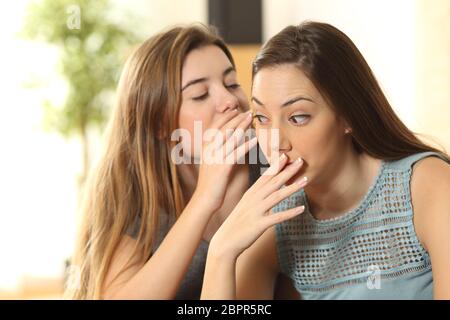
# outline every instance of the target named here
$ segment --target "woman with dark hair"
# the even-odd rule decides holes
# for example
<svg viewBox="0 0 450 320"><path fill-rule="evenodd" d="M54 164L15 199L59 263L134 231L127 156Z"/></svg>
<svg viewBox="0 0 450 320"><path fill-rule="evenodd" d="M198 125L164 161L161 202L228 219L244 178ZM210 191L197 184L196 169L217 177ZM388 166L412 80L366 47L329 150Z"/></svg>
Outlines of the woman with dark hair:
<svg viewBox="0 0 450 320"><path fill-rule="evenodd" d="M245 193L243 198L214 236L210 244L202 293L203 299L259 298L271 300L276 276L281 273L290 277L297 292L306 299L450 299L450 161L446 154L421 142L397 117L365 60L351 40L343 33L327 23L307 22L297 26L289 26L269 40L263 47L253 63L253 88L252 97L255 126L258 138L263 130L277 130L280 141L271 141L270 146L260 145L271 163L279 162L280 166L262 177ZM299 181L306 176L309 184L271 210L267 199L273 198L276 182L288 189ZM274 220L282 210L292 210L301 205L305 207L304 214L293 214L293 218L271 226L268 219ZM275 172L286 172L284 179L270 177Z"/></svg>

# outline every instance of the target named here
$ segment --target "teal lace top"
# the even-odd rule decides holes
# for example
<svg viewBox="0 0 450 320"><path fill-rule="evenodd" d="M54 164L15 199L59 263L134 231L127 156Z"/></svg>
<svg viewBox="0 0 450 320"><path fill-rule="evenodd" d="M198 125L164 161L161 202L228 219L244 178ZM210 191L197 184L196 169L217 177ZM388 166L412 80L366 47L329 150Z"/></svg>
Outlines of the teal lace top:
<svg viewBox="0 0 450 320"><path fill-rule="evenodd" d="M433 295L432 268L429 255L416 236L413 223L413 214L410 190L410 181L413 164L421 159L430 156L442 157L438 154L428 152L413 155L396 161L383 161L375 180L362 201L357 208L337 218L325 220L317 220L310 213L306 194L301 190L272 209L275 213L303 204L306 208L304 213L291 220L276 225L276 236L279 264L282 272L289 276L303 299L432 299Z"/></svg>

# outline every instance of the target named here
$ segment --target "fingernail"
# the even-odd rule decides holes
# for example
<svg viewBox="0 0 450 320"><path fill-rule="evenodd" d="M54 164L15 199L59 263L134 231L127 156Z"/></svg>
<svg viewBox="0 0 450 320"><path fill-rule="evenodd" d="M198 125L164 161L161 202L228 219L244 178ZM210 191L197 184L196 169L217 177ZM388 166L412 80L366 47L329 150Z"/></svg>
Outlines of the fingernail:
<svg viewBox="0 0 450 320"><path fill-rule="evenodd" d="M295 164L300 164L304 161L303 160L300 156L299 158L297 158L295 162L297 163Z"/></svg>
<svg viewBox="0 0 450 320"><path fill-rule="evenodd" d="M299 209L297 211L298 214L303 213L305 209L305 206L303 206L299 207Z"/></svg>
<svg viewBox="0 0 450 320"><path fill-rule="evenodd" d="M302 187L306 185L308 181L308 179L306 176L304 177L299 181L296 183L301 187Z"/></svg>
<svg viewBox="0 0 450 320"><path fill-rule="evenodd" d="M280 155L280 160L285 160L286 158L286 157L285 153L282 153L281 157Z"/></svg>

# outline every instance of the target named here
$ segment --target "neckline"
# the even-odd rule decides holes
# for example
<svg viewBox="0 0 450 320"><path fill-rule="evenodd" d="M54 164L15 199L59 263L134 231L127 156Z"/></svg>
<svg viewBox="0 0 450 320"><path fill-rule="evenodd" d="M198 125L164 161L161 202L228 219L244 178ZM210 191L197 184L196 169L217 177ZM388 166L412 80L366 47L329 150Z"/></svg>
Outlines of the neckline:
<svg viewBox="0 0 450 320"><path fill-rule="evenodd" d="M318 219L313 216L310 209L306 194L303 189L302 195L305 205L305 212L308 218L312 220L315 224L325 225L334 224L340 222L347 221L361 212L367 207L369 200L372 196L377 186L386 166L386 162L381 158L381 163L377 173L373 181L365 195L355 208L341 215L332 218L324 219Z"/></svg>

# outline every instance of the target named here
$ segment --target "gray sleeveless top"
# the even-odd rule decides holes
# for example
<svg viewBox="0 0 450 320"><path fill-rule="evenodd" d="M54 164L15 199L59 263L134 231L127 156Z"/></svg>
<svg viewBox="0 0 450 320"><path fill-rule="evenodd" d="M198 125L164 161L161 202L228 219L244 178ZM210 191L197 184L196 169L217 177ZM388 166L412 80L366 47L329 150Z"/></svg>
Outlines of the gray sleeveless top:
<svg viewBox="0 0 450 320"><path fill-rule="evenodd" d="M188 269L176 295L175 299L180 300L196 300L200 298L201 291L206 260L209 244L208 242L202 239ZM175 216L161 212L159 218L159 232L153 247L152 252L156 251L166 235L175 222ZM260 166L250 164L249 167L249 187L257 180L260 175ZM134 226L129 230L126 233L132 237L137 239L140 223L140 219L138 219Z"/></svg>

